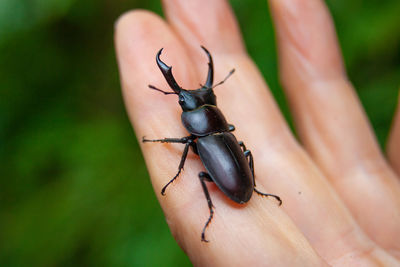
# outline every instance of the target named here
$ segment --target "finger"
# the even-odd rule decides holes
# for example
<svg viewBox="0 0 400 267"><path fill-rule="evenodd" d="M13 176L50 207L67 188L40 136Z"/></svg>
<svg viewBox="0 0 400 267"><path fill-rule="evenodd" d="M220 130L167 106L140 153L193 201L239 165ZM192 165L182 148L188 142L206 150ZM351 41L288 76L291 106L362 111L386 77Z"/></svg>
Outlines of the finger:
<svg viewBox="0 0 400 267"><path fill-rule="evenodd" d="M281 195L284 199L284 208L308 238L319 253L327 260L337 264L350 264L359 260L367 262L374 258L378 261L387 259L385 255L361 232L346 209L311 161L295 142L261 76L250 59L246 55L241 44L241 38L233 15L226 1L203 1L165 0L164 4L168 19L177 33L187 46L192 59L196 62L201 62L203 55L198 47L201 43L211 50L214 57L217 76L226 73L230 68L235 67L237 71L223 87L215 89L218 99L218 104L230 122L237 126L236 136L245 142L249 149L254 151L257 185L270 189L267 191ZM199 73L205 73L201 64L196 64ZM319 227L315 227L315 221L318 221ZM238 41L236 45L231 43Z"/></svg>
<svg viewBox="0 0 400 267"><path fill-rule="evenodd" d="M391 129L388 141L387 148L387 152L391 165L397 173L399 176L400 174L400 105L398 105L396 114L393 121L392 129ZM399 97L399 101L400 103L400 99Z"/></svg>
<svg viewBox="0 0 400 267"><path fill-rule="evenodd" d="M206 1L202 2L196 1L168 0L163 0L163 5L165 13L169 23L174 27L184 42L189 45L189 49L192 47L198 50L199 44L202 44L216 52L227 54L245 53L245 49L243 43L236 20L232 15L232 11L229 5L226 1ZM193 14L195 10L198 14Z"/></svg>
<svg viewBox="0 0 400 267"><path fill-rule="evenodd" d="M226 206L226 198L216 189L215 185L208 185L217 212L206 236L211 242L207 244L200 241L200 234L208 215L207 202L202 191L197 175L201 169L199 159L189 156L185 166L185 171L173 185L167 189L167 194L164 198L158 193L167 182L168 177L176 173L182 147L178 145L145 143L141 145L146 162L156 191L172 232L195 265L215 266L254 264L287 265L297 265L304 266L322 263L305 239L284 213L275 203L261 198L250 201L244 210L229 202ZM139 137L145 135L157 138L187 136L179 121L179 110L176 96L164 95L147 88L148 81L158 87L166 88L166 83L157 69L154 58L159 47L166 47L162 59L174 66L174 75L181 84L186 86L197 80L190 70L191 60L186 56L185 49L167 25L156 15L142 11L136 11L124 15L118 22L116 32L116 46L124 97L130 118ZM266 221L260 220L260 218L270 218Z"/></svg>
<svg viewBox="0 0 400 267"><path fill-rule="evenodd" d="M287 94L301 140L313 158L328 176L332 184L344 200L363 229L378 243L395 254L400 251L400 243L392 237L400 235L400 184L383 158L369 124L353 89L346 77L332 21L325 5L321 0L311 0L306 2L298 0L270 0L270 5L277 31L277 35L281 78Z"/></svg>

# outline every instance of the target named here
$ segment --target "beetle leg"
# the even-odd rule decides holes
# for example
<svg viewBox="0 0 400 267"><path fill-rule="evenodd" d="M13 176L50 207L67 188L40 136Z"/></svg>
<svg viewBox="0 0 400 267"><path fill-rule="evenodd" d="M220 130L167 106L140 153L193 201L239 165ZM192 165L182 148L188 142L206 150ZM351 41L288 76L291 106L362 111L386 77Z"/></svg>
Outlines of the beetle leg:
<svg viewBox="0 0 400 267"><path fill-rule="evenodd" d="M244 146L244 142L242 141L238 141L239 144L243 151L244 152L247 150L245 144ZM246 154L245 156L247 157Z"/></svg>
<svg viewBox="0 0 400 267"><path fill-rule="evenodd" d="M231 124L228 124L228 131L231 132L235 130L235 126Z"/></svg>
<svg viewBox="0 0 400 267"><path fill-rule="evenodd" d="M205 180L209 181L213 181L212 180L209 174L205 172L200 172L199 174L199 178L205 195L206 197L210 213L210 215L204 227L203 228L201 236L201 241L205 242L209 242L209 241L205 239L205 231L208 226L210 223L213 217L214 212L213 207L214 207L209 194L207 187L205 183Z"/></svg>
<svg viewBox="0 0 400 267"><path fill-rule="evenodd" d="M254 162L252 154L250 150L246 150L245 149L244 154L246 158L247 159L248 159L249 164L253 177L253 182L254 186L256 186L255 181L254 166ZM243 148L246 149L246 148L243 143Z"/></svg>
<svg viewBox="0 0 400 267"><path fill-rule="evenodd" d="M173 138L155 139L145 139L144 135L142 138L142 142L153 142L170 143L179 143L186 144L192 141L191 136L189 136L181 138Z"/></svg>
<svg viewBox="0 0 400 267"><path fill-rule="evenodd" d="M249 163L249 166L251 170L253 178L253 182L255 188L256 185L255 183L254 164L253 157L251 151L247 149L243 141L238 141L239 144L243 151L245 156Z"/></svg>
<svg viewBox="0 0 400 267"><path fill-rule="evenodd" d="M266 197L270 196L273 197L279 202L279 206L283 205L282 204L282 201L280 197L276 195L272 194L269 194L263 193L259 191L255 188L254 187L254 191L258 194L262 196L268 196Z"/></svg>
<svg viewBox="0 0 400 267"><path fill-rule="evenodd" d="M162 188L161 194L164 195L165 195L165 191L168 186L173 182L174 182L181 172L184 166L184 164L186 160L189 148L192 142L195 142L191 140L187 143L186 143L181 159L178 169L178 171L176 175Z"/></svg>
<svg viewBox="0 0 400 267"><path fill-rule="evenodd" d="M193 153L196 153L194 154L199 155L198 152L197 147L195 142L191 142L190 145L192 149Z"/></svg>
<svg viewBox="0 0 400 267"><path fill-rule="evenodd" d="M282 205L282 201L279 196L272 194L263 193L257 190L256 187L254 169L254 162L252 154L250 150L245 150L244 152L245 157L248 158L249 164L253 177L254 191L258 194L262 196L269 196L273 197L279 202L279 206ZM240 145L245 149L245 144L244 146L243 142L239 142L239 146Z"/></svg>

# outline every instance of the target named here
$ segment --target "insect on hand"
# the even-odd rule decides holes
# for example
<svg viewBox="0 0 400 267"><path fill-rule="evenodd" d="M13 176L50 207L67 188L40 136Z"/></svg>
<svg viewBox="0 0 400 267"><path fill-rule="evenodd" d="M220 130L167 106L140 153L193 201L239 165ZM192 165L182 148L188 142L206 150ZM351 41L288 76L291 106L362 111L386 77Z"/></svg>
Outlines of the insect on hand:
<svg viewBox="0 0 400 267"><path fill-rule="evenodd" d="M202 46L208 57L208 75L205 83L201 88L194 90L186 90L180 87L175 80L172 74L171 67L166 65L160 58L162 49L156 54L156 62L170 87L172 88L173 92L167 92L150 85L149 88L163 93L166 95L177 95L179 98L179 103L183 111L181 117L184 126L191 135L181 138L168 138L151 140L143 138L143 142L180 143L185 145L177 173L162 189L161 194L164 195L167 187L178 177L182 170L190 147L192 148L193 152L199 156L207 172L200 172L198 176L200 180L208 205L210 213L209 217L201 233L201 241L208 242L205 237L205 231L212 219L214 211L212 202L205 181L214 182L222 192L232 200L240 204L246 203L251 198L253 191L262 196L270 196L276 198L280 206L282 203L281 199L276 195L262 193L255 188L254 163L251 151L247 149L243 142L237 140L232 133L235 129L234 125L228 124L224 116L220 110L216 105L216 97L212 89L224 83L231 74L235 71L231 70L224 80L213 86L213 62L212 57L207 49Z"/></svg>

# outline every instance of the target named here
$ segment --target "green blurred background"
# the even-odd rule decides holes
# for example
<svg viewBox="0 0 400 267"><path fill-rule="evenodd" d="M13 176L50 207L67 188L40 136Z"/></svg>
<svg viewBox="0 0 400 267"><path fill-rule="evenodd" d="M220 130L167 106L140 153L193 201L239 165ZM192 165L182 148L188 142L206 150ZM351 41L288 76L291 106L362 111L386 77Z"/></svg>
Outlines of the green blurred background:
<svg viewBox="0 0 400 267"><path fill-rule="evenodd" d="M191 264L171 236L155 197L138 145L123 106L113 45L113 24L120 13L133 8L146 8L161 14L161 4L155 0L0 0L0 254L0 266L186 266ZM400 2L396 0L329 0L328 4L334 18L350 78L355 85L382 147L388 133L400 82ZM284 96L278 83L274 34L266 0L232 0L249 52L267 79L272 91L289 122L290 118Z"/></svg>

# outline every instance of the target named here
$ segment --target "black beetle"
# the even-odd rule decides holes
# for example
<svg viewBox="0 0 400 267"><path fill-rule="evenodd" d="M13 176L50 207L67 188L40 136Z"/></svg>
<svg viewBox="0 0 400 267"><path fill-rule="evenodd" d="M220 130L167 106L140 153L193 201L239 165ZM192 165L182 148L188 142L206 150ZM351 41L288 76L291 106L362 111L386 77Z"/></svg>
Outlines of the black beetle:
<svg viewBox="0 0 400 267"><path fill-rule="evenodd" d="M199 176L202 187L208 203L210 215L202 231L201 238L202 241L208 242L205 238L205 231L212 219L214 211L213 206L205 181L215 182L221 191L232 200L240 204L246 203L251 198L253 191L263 196L271 196L277 199L280 206L282 202L278 196L271 194L266 194L259 191L255 188L254 166L253 157L250 150L247 150L243 142L237 140L231 132L235 130L234 125L228 124L224 116L216 105L216 97L212 89L217 86L223 84L234 71L233 68L224 80L213 86L213 63L212 56L206 48L201 46L208 56L208 73L206 81L199 89L193 90L186 90L180 87L175 80L172 74L171 67L166 65L160 58L163 49L160 49L156 57L156 62L169 85L175 92L167 92L150 85L149 88L163 93L167 95L174 94L179 96L179 103L183 111L181 117L184 126L191 135L181 138L168 138L151 140L143 138L143 142L179 143L186 144L182 155L177 174L163 187L161 194L164 195L167 187L170 184L178 177L182 170L190 147L192 148L193 152L199 156L207 172L200 172Z"/></svg>

